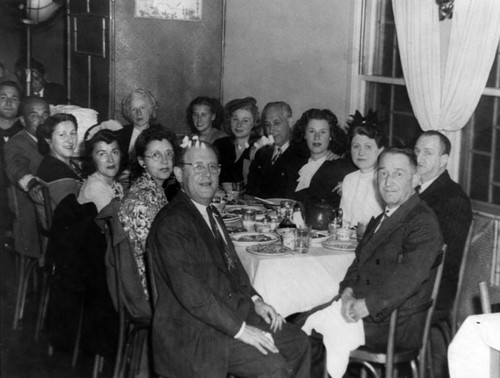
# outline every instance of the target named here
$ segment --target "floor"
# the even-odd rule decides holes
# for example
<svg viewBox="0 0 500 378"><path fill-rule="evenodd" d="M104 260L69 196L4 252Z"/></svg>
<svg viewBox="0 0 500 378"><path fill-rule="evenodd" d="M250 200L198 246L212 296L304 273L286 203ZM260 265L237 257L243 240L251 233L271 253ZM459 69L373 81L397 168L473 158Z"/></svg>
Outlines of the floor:
<svg viewBox="0 0 500 378"><path fill-rule="evenodd" d="M64 378L73 377L78 378L83 377L88 378L92 377L93 360L92 356L80 354L76 366L71 368L71 354L55 351L52 356L48 356L48 343L47 336L42 333L38 341L34 341L34 334L36 311L38 303L38 294L31 289L28 294L25 309L24 318L17 330L12 330L17 285L16 281L15 256L12 252L4 250L3 245L0 249L0 378ZM112 368L109 363L105 362L99 378L110 377Z"/></svg>

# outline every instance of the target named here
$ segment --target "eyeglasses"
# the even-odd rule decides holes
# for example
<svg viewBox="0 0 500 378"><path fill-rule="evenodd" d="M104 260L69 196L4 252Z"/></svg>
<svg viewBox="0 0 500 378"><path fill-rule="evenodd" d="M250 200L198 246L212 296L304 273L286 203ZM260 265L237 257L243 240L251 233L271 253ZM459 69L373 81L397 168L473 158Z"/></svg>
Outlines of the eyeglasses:
<svg viewBox="0 0 500 378"><path fill-rule="evenodd" d="M193 171L197 174L201 174L206 172L207 168L210 173L211 174L216 175L214 174L219 174L221 166L220 164L210 163L206 166L203 162L197 161L199 162L189 163L181 163L184 165L190 165L193 167Z"/></svg>
<svg viewBox="0 0 500 378"><path fill-rule="evenodd" d="M169 150L164 153L162 153L158 151L153 152L151 155L143 155L146 157L151 159L156 162L161 162L163 157L166 159L164 160L173 160L174 158L174 151Z"/></svg>

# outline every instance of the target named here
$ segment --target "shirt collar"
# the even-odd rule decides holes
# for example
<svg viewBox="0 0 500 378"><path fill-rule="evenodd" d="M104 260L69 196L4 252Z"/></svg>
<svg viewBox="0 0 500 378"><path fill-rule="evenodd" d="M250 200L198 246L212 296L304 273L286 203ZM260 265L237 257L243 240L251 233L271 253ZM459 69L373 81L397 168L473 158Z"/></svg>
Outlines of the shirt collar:
<svg viewBox="0 0 500 378"><path fill-rule="evenodd" d="M280 148L282 154L283 153L284 153L289 146L289 141L285 142L282 146L279 146L275 145L274 148L275 153L278 148Z"/></svg>
<svg viewBox="0 0 500 378"><path fill-rule="evenodd" d="M421 193L429 187L439 176L439 175L433 178L434 179L429 180L424 183L422 183L420 187L420 191L419 192Z"/></svg>

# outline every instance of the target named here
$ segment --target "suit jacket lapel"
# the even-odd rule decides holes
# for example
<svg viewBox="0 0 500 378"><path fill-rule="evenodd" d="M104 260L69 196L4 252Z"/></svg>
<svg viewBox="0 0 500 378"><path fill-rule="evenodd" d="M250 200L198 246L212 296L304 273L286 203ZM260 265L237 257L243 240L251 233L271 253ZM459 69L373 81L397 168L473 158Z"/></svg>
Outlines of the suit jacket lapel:
<svg viewBox="0 0 500 378"><path fill-rule="evenodd" d="M424 200L425 200L431 197L436 193L440 193L446 185L446 182L451 179L449 176L448 171L445 171L425 190L420 194L420 197Z"/></svg>
<svg viewBox="0 0 500 378"><path fill-rule="evenodd" d="M358 256L360 262L365 261L374 251L378 246L389 238L393 232L402 226L409 212L417 205L420 200L417 194L415 194L409 199L388 218L384 221L375 234L374 231L380 220L382 214L377 217L376 221L372 223L369 231L367 230L366 241L364 237L361 245L359 251L363 253Z"/></svg>

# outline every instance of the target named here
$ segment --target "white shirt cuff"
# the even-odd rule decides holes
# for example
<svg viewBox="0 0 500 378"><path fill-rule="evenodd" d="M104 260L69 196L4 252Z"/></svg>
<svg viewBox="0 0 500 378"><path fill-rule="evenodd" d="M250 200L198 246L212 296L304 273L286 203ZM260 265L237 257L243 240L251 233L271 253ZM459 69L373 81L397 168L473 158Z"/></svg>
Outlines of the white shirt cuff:
<svg viewBox="0 0 500 378"><path fill-rule="evenodd" d="M255 295L250 298L254 301L252 302L256 302L257 300L261 300L262 302L262 298L260 296L256 295Z"/></svg>
<svg viewBox="0 0 500 378"><path fill-rule="evenodd" d="M28 174L24 176L17 182L23 191L27 192L29 191L28 186L28 184L32 178L36 177L31 174Z"/></svg>
<svg viewBox="0 0 500 378"><path fill-rule="evenodd" d="M246 322L243 322L243 323L240 329L236 335L233 337L236 339L240 338L244 331L246 326Z"/></svg>

